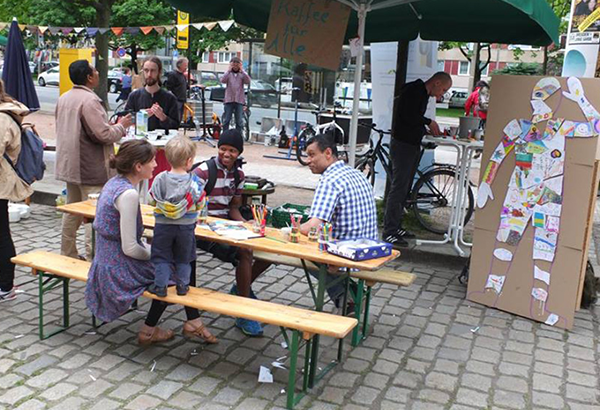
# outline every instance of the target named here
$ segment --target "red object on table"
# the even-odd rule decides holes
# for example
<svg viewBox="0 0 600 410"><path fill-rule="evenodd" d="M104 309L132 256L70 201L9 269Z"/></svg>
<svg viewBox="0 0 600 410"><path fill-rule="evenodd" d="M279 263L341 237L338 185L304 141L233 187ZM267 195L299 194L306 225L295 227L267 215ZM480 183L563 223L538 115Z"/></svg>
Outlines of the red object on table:
<svg viewBox="0 0 600 410"><path fill-rule="evenodd" d="M166 170L167 171L171 169L171 167L166 158L165 150L162 148L158 148L156 154L155 158L157 165L153 172L153 175L149 182L149 187L151 187L154 179L159 173Z"/></svg>

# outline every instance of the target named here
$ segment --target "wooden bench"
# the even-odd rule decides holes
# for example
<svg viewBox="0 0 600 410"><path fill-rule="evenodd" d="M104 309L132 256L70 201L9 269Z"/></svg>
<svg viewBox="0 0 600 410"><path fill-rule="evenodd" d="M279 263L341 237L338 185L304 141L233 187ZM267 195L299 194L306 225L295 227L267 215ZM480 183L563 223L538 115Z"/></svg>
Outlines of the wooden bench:
<svg viewBox="0 0 600 410"><path fill-rule="evenodd" d="M416 274L388 269L381 269L376 271L350 271L349 277L357 280L357 287L356 292L351 291L349 292L355 304L355 308L354 316L359 321L359 325L353 330L352 341L352 346L357 346L360 342L366 338L368 330L368 321L372 287L378 283L384 283L394 285L401 287L410 286L416 279ZM304 269L308 277L308 271L318 271L319 267L317 264L297 258L265 252L255 251L253 254L255 259L266 261L276 265L286 265ZM361 312L364 303L364 313L361 319Z"/></svg>
<svg viewBox="0 0 600 410"><path fill-rule="evenodd" d="M314 335L322 335L340 339L340 347L342 341L358 324L356 319L292 307L264 301L227 294L205 288L191 287L188 294L184 296L177 296L174 287L169 287L167 297L161 298L146 291L142 296L214 313L253 320L291 330L293 335L290 342L284 330L284 334L290 350L290 366L287 393L287 407L291 409L307 391L309 374L317 363L311 363L311 351ZM35 251L19 255L11 259L14 264L32 269L32 273L38 276L39 292L39 334L41 340L69 328L69 280L86 282L91 263L45 251ZM44 294L58 286L61 282L63 287L63 327L49 334L44 334L43 300ZM305 347L305 359L302 391L296 395L296 373L298 354L301 347ZM301 338L305 341L304 346L300 346Z"/></svg>

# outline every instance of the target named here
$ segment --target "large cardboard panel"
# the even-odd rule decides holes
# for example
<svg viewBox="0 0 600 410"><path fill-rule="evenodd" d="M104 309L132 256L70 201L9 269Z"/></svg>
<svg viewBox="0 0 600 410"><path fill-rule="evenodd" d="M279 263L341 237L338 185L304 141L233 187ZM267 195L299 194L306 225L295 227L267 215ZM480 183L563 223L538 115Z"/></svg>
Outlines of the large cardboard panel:
<svg viewBox="0 0 600 410"><path fill-rule="evenodd" d="M337 1L329 0L273 0L270 12L267 35L265 43L265 52L295 61L311 64L333 70L338 70L343 42L350 14L350 8Z"/></svg>
<svg viewBox="0 0 600 410"><path fill-rule="evenodd" d="M548 299L542 309L541 303L531 297L532 287L544 285L534 279L532 253L534 228L530 220L522 238L516 247L496 241L496 234L499 226L501 209L508 189L508 184L515 166L515 155L513 150L504 160L492 185L494 199L489 201L483 209L477 209L475 223L474 246L472 254L468 292L468 299L539 321L546 321L549 311L561 317L556 326L571 328L575 309L578 305L580 290L580 281L586 254L590 207L593 203L594 166L598 153L598 137L592 138L567 138L565 148L565 165L562 212L556 252L554 262L534 261L538 267L551 273ZM504 126L514 119L531 119L532 109L530 104L533 87L542 77L510 76L495 76L492 81L491 96L482 165L482 171L486 167L493 152L502 138ZM561 91L568 91L565 78L559 78L562 88L544 102L554 110L554 118L562 118L575 121L586 121L585 117L576 103L561 95ZM600 79L580 79L589 102L600 111ZM505 274L506 280L499 296L490 290L484 290L489 273L500 275ZM514 253L512 262L503 262L493 257L493 250L498 247L509 249Z"/></svg>

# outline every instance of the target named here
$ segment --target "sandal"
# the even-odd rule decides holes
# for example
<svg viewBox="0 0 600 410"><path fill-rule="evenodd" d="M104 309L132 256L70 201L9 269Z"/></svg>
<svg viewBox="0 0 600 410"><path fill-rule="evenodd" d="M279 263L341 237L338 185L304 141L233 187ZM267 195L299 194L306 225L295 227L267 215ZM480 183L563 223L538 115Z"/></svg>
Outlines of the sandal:
<svg viewBox="0 0 600 410"><path fill-rule="evenodd" d="M218 339L213 335L209 331L199 318L198 319L190 320L185 322L183 328L183 332L184 336L191 338L197 337L210 344L214 344L218 343Z"/></svg>
<svg viewBox="0 0 600 410"><path fill-rule="evenodd" d="M158 327L151 327L145 324L144 323L141 329L138 334L138 344L143 346L147 346L154 343L158 343L163 342L169 340L174 337L174 332L171 330L164 330Z"/></svg>

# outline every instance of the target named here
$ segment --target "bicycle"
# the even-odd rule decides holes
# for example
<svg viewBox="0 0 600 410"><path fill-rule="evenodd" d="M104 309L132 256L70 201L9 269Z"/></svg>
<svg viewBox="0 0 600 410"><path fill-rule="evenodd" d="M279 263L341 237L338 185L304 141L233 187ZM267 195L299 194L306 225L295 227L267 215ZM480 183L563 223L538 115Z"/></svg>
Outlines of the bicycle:
<svg viewBox="0 0 600 410"><path fill-rule="evenodd" d="M336 112L334 108L333 113L333 121L323 124L318 124L320 114L329 111L324 109L320 109L312 112L316 118L316 125L307 124L298 134L297 137L293 138L291 143L295 144L296 156L299 163L304 166L308 165L308 162L304 159L307 157L306 152L306 144L309 139L320 133L333 135L338 146L338 155L346 158L342 158L347 162L347 153L343 144L345 135L343 130L336 122Z"/></svg>
<svg viewBox="0 0 600 410"><path fill-rule="evenodd" d="M448 230L453 207L455 203L455 196L458 191L456 183L456 166L448 164L433 163L423 170L417 169L417 180L412 187L405 205L407 210L411 210L419 223L428 231L439 234L445 234ZM359 124L370 128L380 135L374 147L373 147L357 161L355 168L363 172L371 184L374 185L376 176L376 162L380 162L387 176L388 187L391 183L392 170L389 152L389 145L383 143L383 137L392 133L377 129L375 123L370 126ZM474 211L474 195L472 189L472 183L468 183L467 198L467 208L464 222L466 226ZM420 149L419 164L426 149L436 149L436 143L424 143Z"/></svg>

